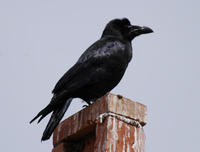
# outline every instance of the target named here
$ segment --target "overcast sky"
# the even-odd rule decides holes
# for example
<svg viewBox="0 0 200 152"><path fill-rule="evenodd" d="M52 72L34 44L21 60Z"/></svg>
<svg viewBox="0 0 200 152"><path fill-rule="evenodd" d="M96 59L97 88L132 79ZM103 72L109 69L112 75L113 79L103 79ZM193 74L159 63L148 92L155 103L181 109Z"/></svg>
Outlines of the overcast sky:
<svg viewBox="0 0 200 152"><path fill-rule="evenodd" d="M115 0L88 1L90 0L79 1L75 0L70 2L65 0L36 0L32 1L22 0L0 0L0 93L1 106L0 113L1 151L8 152L14 151L19 152L33 152L37 151L50 152L52 148L52 137L49 141L41 143L40 139L49 117L45 119L38 125L35 123L31 125L28 123L42 108L48 104L52 95L51 91L58 80L77 60L83 51L101 36L103 30L108 21L112 19L125 17L129 18L132 24L149 26L153 29L155 33L141 36L137 38L132 42L133 48L133 58L121 82L112 92L142 103L148 106L148 123L145 127L146 139L146 152L195 152L199 151L200 130L200 91L200 67L200 43L199 39L200 31L200 1L196 0L166 0L168 1L154 0L149 1L143 0L138 1L130 0L122 1L118 2ZM65 118L81 109L83 104L77 98L66 113Z"/></svg>

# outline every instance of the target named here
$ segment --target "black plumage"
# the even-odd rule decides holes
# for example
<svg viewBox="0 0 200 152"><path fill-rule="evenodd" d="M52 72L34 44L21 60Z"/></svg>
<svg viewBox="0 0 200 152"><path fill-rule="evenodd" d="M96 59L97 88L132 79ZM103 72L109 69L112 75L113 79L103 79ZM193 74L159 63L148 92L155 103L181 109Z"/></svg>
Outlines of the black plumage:
<svg viewBox="0 0 200 152"><path fill-rule="evenodd" d="M128 65L132 57L132 48L131 41L137 36L144 34L153 32L150 28L131 25L127 17L122 19L115 19L109 22L106 26L100 39L88 48L81 56L78 60L76 64L68 70L58 82L52 92L53 96L49 104L42 110L38 114L30 123L36 119L40 117L39 122L47 115L52 112L53 112L45 130L42 137L42 140L46 140L50 138L51 134L59 123L70 104L73 98L80 98L89 104L112 90L120 81L123 76Z"/></svg>

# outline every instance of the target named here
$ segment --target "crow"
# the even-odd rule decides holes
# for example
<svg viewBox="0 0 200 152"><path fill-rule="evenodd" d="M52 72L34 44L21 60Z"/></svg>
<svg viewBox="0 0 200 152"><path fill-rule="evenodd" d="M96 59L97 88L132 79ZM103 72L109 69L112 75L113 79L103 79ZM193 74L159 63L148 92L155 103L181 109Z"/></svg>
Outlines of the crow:
<svg viewBox="0 0 200 152"><path fill-rule="evenodd" d="M61 120L73 99L74 98L81 98L89 105L97 99L101 97L112 90L121 80L130 61L132 57L132 48L131 41L136 37L142 34L152 33L153 31L150 27L131 25L130 21L126 18L121 19L113 19L108 23L103 31L101 38L93 44L83 53L75 64L75 65L70 68L57 83L54 88L52 92L53 96L49 104L36 115L30 122L31 123L35 120L40 117L38 123L47 115L52 112L50 119L43 133L41 140L43 141L49 139L51 135Z"/></svg>

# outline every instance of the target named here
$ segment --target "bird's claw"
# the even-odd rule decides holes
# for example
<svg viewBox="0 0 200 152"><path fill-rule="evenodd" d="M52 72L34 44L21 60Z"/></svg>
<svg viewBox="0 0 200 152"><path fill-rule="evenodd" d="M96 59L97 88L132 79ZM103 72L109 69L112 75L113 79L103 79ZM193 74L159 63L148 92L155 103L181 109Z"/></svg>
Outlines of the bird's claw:
<svg viewBox="0 0 200 152"><path fill-rule="evenodd" d="M121 98L122 100L123 96L118 94L117 96L120 100Z"/></svg>

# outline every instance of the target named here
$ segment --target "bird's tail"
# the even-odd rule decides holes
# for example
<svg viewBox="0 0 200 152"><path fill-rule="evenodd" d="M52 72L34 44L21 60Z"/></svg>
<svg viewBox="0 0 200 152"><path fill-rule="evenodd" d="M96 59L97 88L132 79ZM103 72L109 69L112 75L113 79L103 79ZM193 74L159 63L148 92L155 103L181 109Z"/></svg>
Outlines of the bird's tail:
<svg viewBox="0 0 200 152"><path fill-rule="evenodd" d="M60 105L57 107L53 109L53 108L50 104L38 113L30 122L31 123L36 119L39 117L41 118L38 121L38 123L47 115L51 112L53 111L53 112L47 125L43 133L42 139L41 140L43 141L49 139L51 135L61 120L69 106L72 100L72 98L69 98L68 100L61 105Z"/></svg>
<svg viewBox="0 0 200 152"><path fill-rule="evenodd" d="M61 120L69 106L72 100L72 98L70 98L63 104L65 105L60 106L55 110L54 110L48 123L43 133L42 139L41 139L42 141L45 140L49 139L51 135Z"/></svg>

